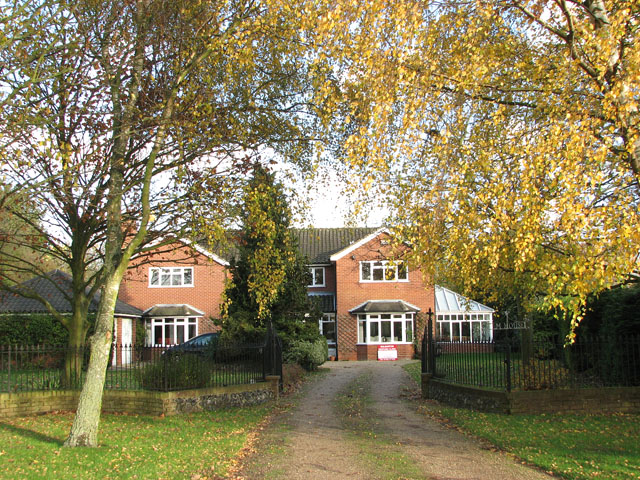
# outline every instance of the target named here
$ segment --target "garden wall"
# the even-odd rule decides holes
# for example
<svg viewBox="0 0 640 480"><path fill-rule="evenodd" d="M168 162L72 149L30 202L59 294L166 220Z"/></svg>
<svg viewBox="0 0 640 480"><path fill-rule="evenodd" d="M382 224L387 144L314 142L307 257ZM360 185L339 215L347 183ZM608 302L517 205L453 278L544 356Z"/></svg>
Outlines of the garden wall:
<svg viewBox="0 0 640 480"><path fill-rule="evenodd" d="M171 415L198 411L213 410L220 408L254 405L279 397L279 376L271 376L264 382L258 382L253 384L170 392L126 391L105 390L103 397L102 411L108 413L123 413L153 415ZM8 393L0 393L0 418L17 417L48 413L56 411L75 411L78 401L80 391L39 391L41 392Z"/></svg>
<svg viewBox="0 0 640 480"><path fill-rule="evenodd" d="M567 413L640 413L640 387L612 387L519 391L508 393L452 384L441 380L435 379L429 374L422 374L422 397L434 399L451 406L468 408L481 411L516 414Z"/></svg>

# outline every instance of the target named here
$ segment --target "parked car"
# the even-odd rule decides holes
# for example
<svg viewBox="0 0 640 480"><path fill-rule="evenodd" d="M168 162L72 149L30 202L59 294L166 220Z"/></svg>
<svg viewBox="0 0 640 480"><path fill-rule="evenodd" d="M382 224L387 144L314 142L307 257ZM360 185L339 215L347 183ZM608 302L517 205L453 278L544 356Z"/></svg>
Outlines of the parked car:
<svg viewBox="0 0 640 480"><path fill-rule="evenodd" d="M217 342L220 334L216 332L217 333L207 333L199 335L187 341L169 348L164 351L161 355L199 354L203 354L207 351L213 351L214 346Z"/></svg>

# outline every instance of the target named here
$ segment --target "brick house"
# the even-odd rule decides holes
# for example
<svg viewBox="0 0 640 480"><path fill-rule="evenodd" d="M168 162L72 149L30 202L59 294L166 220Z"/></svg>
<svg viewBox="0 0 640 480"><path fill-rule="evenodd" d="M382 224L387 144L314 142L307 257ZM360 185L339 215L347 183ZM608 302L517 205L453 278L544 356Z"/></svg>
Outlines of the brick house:
<svg viewBox="0 0 640 480"><path fill-rule="evenodd" d="M421 272L402 259L402 250L393 247L389 233L384 229L311 229L298 231L300 249L309 259L314 281L309 287L309 294L325 297L321 303L324 313L320 329L328 339L331 354L335 354L340 360L356 360L377 359L379 347L395 347L398 358L409 358L413 356L415 335L423 331L422 314L435 309L434 287L425 283Z"/></svg>
<svg viewBox="0 0 640 480"><path fill-rule="evenodd" d="M309 295L319 300L323 315L320 324L321 331L327 338L331 354L342 360L377 359L379 348L393 349L399 358L410 358L413 354L416 333L423 330L419 315L435 308L434 286L425 284L422 273L400 258L395 258L388 231L381 229L350 228L296 230L300 250L309 260L312 282L308 287ZM175 241L134 260L121 285L119 299L142 310L142 319L146 329L148 343L162 346L180 342L215 329L211 319L220 315L219 305L227 273L228 261L201 246L185 241ZM395 249L399 257L403 251Z"/></svg>
<svg viewBox="0 0 640 480"><path fill-rule="evenodd" d="M329 345L329 354L341 360L376 359L382 353L391 350L399 358L410 358L414 352L414 343L420 340L424 330L424 315L430 310L435 312L434 333L449 341L487 341L492 339L493 322L491 309L442 287L431 285L425 281L421 272L403 259L405 247L394 247L386 229L358 228L295 229L300 250L308 259L312 279L307 293L317 300L323 313L319 326ZM219 317L221 299L228 273L229 263L223 257L187 240L177 240L167 244L159 244L148 252L133 259L121 285L116 311L114 344L130 345L136 342L135 322L141 321L145 328L145 340L148 345L166 346L181 343L198 335L217 330L212 320ZM71 278L62 272L51 272L51 279L36 279L25 282L25 287L40 292L61 312L71 311L68 299ZM0 295L0 313L32 313L44 311L44 307L36 301L25 297ZM118 350L113 357L114 365L130 363L130 350ZM95 311L99 299L97 295L90 310Z"/></svg>
<svg viewBox="0 0 640 480"><path fill-rule="evenodd" d="M216 331L212 319L219 318L221 298L227 276L228 262L198 245L185 240L178 240L172 243L162 245L146 254L135 257L131 262L120 286L119 299L142 310L141 318L146 330L146 340L149 345L165 346L181 343L200 334Z"/></svg>

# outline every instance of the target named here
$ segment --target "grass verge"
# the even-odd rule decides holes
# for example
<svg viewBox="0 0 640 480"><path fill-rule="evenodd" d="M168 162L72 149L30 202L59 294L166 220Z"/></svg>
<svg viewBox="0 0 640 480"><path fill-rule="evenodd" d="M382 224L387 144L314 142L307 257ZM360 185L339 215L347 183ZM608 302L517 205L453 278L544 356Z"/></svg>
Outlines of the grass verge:
<svg viewBox="0 0 640 480"><path fill-rule="evenodd" d="M159 417L119 415L103 415L100 427L100 446L94 449L61 447L73 420L73 414L69 413L3 420L0 424L0 478L38 479L42 478L165 479L191 478L198 473L201 479L225 477L245 443L248 435L269 413L272 406L261 406L223 410L168 417Z"/></svg>
<svg viewBox="0 0 640 480"><path fill-rule="evenodd" d="M423 413L443 419L466 432L481 438L529 463L567 479L640 479L640 415L619 414L609 415L587 415L583 414L569 415L554 414L540 415L511 415L484 413L464 409L428 404L421 407ZM420 362L404 366L409 373L418 383L420 379Z"/></svg>
<svg viewBox="0 0 640 480"><path fill-rule="evenodd" d="M362 464L368 466L368 470L376 473L375 478L392 480L403 479L422 479L427 478L414 463L411 458L404 454L402 446L397 444L391 436L386 434L376 420L378 414L371 408L370 388L372 381L372 374L366 374L360 376L345 387L336 398L335 407L345 428L359 450L362 460Z"/></svg>

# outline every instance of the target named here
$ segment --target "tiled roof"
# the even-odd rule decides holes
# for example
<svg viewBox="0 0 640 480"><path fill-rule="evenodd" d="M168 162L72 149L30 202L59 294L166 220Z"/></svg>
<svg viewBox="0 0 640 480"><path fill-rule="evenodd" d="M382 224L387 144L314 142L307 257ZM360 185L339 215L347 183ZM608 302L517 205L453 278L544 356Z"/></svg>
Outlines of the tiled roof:
<svg viewBox="0 0 640 480"><path fill-rule="evenodd" d="M60 313L72 313L72 308L68 298L72 293L72 277L68 274L59 270L54 270L41 277L35 277L21 284L19 288L37 293L45 299ZM0 314L17 313L49 313L42 303L38 300L3 291L0 294ZM142 311L128 304L118 300L115 309L116 314L123 315L140 316ZM97 293L90 301L89 312L96 313L101 296Z"/></svg>
<svg viewBox="0 0 640 480"><path fill-rule="evenodd" d="M302 254L308 258L310 264L329 264L331 255L344 249L377 230L377 228L311 228L309 229L294 229L294 232L298 239L299 248Z"/></svg>
<svg viewBox="0 0 640 480"><path fill-rule="evenodd" d="M416 313L421 309L405 301L401 300L370 300L363 303L348 311L353 314L364 313L402 313L407 312Z"/></svg>
<svg viewBox="0 0 640 480"><path fill-rule="evenodd" d="M378 228L355 227L357 228L323 228L291 229L297 239L300 252L308 258L310 264L329 264L331 255L344 249L360 240L370 234L378 230ZM234 242L238 240L239 231L229 231L227 234L227 240L222 244L217 245L212 248L208 245L206 241L199 241L198 245L205 249L212 249L214 253L222 258L229 260L237 254L237 250L234 247Z"/></svg>
<svg viewBox="0 0 640 480"><path fill-rule="evenodd" d="M176 317L203 316L205 313L187 304L158 304L144 311L143 317L147 318L156 317Z"/></svg>

